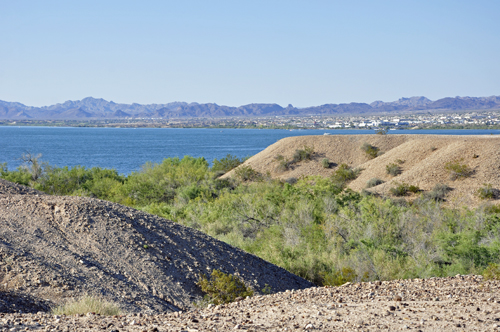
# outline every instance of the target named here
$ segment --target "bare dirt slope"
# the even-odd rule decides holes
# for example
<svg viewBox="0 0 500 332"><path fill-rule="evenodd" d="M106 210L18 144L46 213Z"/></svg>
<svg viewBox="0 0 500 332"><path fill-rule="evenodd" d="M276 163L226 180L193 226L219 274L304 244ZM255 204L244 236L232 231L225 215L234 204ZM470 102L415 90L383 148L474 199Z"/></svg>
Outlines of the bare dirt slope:
<svg viewBox="0 0 500 332"><path fill-rule="evenodd" d="M158 217L117 204L90 198L51 196L0 179L0 296L4 301L7 295L1 291L13 291L25 297L48 300L35 304L40 307L62 303L66 299L87 295L96 295L117 303L127 312L154 312L177 311L191 308L193 301L201 299L201 294L196 283L201 273L209 274L214 268L239 276L258 292L268 284L275 291L311 287L311 283L261 259L197 231ZM13 311L28 310L17 305L3 310Z"/></svg>
<svg viewBox="0 0 500 332"><path fill-rule="evenodd" d="M201 310L155 315L136 314L110 317L103 317L90 314L83 316L54 316L43 314L0 314L0 329L11 331L23 330L96 331L233 331L237 330L256 331L420 331L500 331L500 281L483 281L481 276L459 276L454 277L358 283L331 288L312 288L296 291L289 291L263 296L257 296L223 306L212 307Z"/></svg>
<svg viewBox="0 0 500 332"><path fill-rule="evenodd" d="M500 136L459 136L437 135L329 135L327 136L313 136L291 137L280 140L246 161L244 165L250 166L262 174L268 173L274 178L285 180L292 177L298 178L302 176L313 175L330 176L340 164L344 163L352 167L362 169L360 176L349 184L350 189L359 191L366 187L366 182L372 178L382 179L386 182L369 190L385 195L389 195L389 189L402 182L418 186L425 191L430 190L438 183L448 184L453 190L449 193L448 201L452 203L477 205L481 202L474 192L485 184L491 184L493 188L500 188ZM313 147L315 152L313 160L293 164L290 170L283 172L277 170L276 156L281 155L291 160L296 149L301 149L305 146ZM444 167L447 162L458 161L469 166L473 173L468 179L452 181L449 173ZM360 148L365 142L380 149L385 153L371 160ZM404 161L400 166L403 173L394 177L387 174L386 165L399 161ZM328 157L333 166L329 169L322 168L321 160ZM225 175L234 176L234 170Z"/></svg>

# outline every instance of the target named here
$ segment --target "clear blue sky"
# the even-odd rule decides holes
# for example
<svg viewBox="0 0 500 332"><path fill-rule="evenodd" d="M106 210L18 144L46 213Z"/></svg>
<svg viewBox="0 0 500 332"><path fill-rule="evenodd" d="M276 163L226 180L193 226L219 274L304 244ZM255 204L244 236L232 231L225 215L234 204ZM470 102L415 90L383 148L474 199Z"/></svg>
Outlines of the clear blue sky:
<svg viewBox="0 0 500 332"><path fill-rule="evenodd" d="M275 103L303 107L328 103L390 101L405 97L424 95L433 100L449 96L479 96L500 95L500 0L452 1L317 1L313 0L293 1L254 0L250 1L124 1L49 1L0 0L0 100L17 101L27 105L42 106L91 96L124 103L164 103L174 101L196 102L235 106L251 103Z"/></svg>

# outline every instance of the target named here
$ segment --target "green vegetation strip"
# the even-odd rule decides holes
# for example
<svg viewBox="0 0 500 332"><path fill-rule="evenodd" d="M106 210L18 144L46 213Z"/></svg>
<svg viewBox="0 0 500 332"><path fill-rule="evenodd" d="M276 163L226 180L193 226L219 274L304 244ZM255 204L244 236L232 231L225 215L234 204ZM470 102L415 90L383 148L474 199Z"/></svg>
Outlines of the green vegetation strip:
<svg viewBox="0 0 500 332"><path fill-rule="evenodd" d="M219 179L219 175L238 165L243 161L231 156L214 161L212 169L204 158L167 158L160 164L147 163L137 172L124 176L111 169L76 167L55 167L39 162L36 157L16 170L8 170L6 163L0 166L0 176L5 179L32 187L50 194L88 196L125 204L200 230L212 236L256 255L320 285L338 285L347 281L427 277L489 272L500 263L500 207L492 205L475 209L466 207L455 209L445 208L441 204L449 188L439 184L430 193L423 193L405 184L400 184L405 191L413 191L422 196L411 204L403 204L399 201L373 196L363 196L344 187L362 171L341 164L330 178L306 177L284 182L260 175L249 167L242 167L234 179ZM448 166L454 174L469 173L459 162ZM369 185L382 182L374 178Z"/></svg>

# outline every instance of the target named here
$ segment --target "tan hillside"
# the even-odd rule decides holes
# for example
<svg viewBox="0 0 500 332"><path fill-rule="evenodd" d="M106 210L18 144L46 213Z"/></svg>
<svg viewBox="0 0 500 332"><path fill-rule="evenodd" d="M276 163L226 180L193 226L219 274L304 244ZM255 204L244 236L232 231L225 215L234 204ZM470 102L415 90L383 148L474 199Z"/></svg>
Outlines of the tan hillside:
<svg viewBox="0 0 500 332"><path fill-rule="evenodd" d="M443 183L454 189L447 195L447 202L454 204L469 204L476 205L482 202L476 195L476 191L485 184L491 184L493 188L500 188L500 136L459 136L437 135L329 135L327 136L308 136L284 138L247 160L244 164L263 174L269 173L272 177L284 180L293 177L297 178L310 175L330 176L340 164L345 163L352 167L363 169L359 177L348 185L352 190L360 191L366 187L366 182L372 178L382 179L386 182L370 189L370 191L389 196L389 189L397 183L405 183L418 186L425 191L431 190L438 183ZM312 161L303 161L292 165L290 170L282 172L277 170L278 163L275 158L279 155L291 160L296 149L301 149L305 146L312 147L315 151ZM470 177L453 181L445 167L445 163L457 161L466 165L474 172ZM371 160L360 147L365 143L371 144L385 153ZM386 165L399 161L405 162L401 164L402 173L394 177L387 174ZM328 157L333 166L329 169L322 168L321 160ZM225 175L234 176L234 170Z"/></svg>

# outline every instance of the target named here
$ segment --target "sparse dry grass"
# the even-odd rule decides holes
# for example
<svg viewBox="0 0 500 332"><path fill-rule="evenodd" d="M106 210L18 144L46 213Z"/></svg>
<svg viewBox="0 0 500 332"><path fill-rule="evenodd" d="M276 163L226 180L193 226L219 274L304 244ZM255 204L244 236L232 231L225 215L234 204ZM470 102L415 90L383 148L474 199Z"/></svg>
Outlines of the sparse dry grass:
<svg viewBox="0 0 500 332"><path fill-rule="evenodd" d="M108 316L117 315L121 313L121 309L117 304L109 302L99 298L90 296L85 296L80 299L72 301L65 304L57 307L52 310L53 315L68 315L92 313Z"/></svg>

